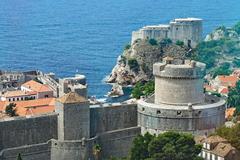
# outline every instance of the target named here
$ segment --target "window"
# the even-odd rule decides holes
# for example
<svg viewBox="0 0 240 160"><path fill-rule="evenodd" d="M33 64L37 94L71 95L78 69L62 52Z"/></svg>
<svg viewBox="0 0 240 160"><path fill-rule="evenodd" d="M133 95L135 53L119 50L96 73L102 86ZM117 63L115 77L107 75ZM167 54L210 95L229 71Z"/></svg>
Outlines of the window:
<svg viewBox="0 0 240 160"><path fill-rule="evenodd" d="M143 106L142 111L145 111L145 108Z"/></svg>
<svg viewBox="0 0 240 160"><path fill-rule="evenodd" d="M161 114L161 111L159 110L157 110L157 114Z"/></svg>
<svg viewBox="0 0 240 160"><path fill-rule="evenodd" d="M178 27L175 29L178 30Z"/></svg>
<svg viewBox="0 0 240 160"><path fill-rule="evenodd" d="M13 98L13 101L15 101L15 98Z"/></svg>
<svg viewBox="0 0 240 160"><path fill-rule="evenodd" d="M210 149L210 144L207 143L207 147L206 147L209 151Z"/></svg>
<svg viewBox="0 0 240 160"><path fill-rule="evenodd" d="M181 111L177 111L177 115L179 116L183 113Z"/></svg>

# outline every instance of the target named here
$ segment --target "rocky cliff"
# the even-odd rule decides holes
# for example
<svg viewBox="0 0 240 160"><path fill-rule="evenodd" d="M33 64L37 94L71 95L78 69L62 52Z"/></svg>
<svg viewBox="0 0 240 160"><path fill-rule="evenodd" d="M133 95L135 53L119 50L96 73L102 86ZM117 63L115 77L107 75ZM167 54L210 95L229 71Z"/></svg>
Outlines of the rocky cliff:
<svg viewBox="0 0 240 160"><path fill-rule="evenodd" d="M169 56L179 58L185 58L188 53L190 52L188 48L184 46L181 46L174 44L169 40L153 43L155 44L151 44L150 45L149 40L138 40L131 46L126 47L122 55L118 57L117 62L110 75L107 80L108 83L117 83L121 85L133 85L137 82L142 81L147 81L153 77L152 72L153 68L152 67L155 62L157 62L161 61L163 57Z"/></svg>

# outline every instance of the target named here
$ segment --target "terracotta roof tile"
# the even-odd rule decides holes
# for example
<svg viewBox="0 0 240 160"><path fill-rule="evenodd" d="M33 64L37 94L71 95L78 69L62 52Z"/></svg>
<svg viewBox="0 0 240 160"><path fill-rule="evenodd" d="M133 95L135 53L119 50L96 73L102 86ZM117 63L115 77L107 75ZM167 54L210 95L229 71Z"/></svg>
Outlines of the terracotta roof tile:
<svg viewBox="0 0 240 160"><path fill-rule="evenodd" d="M5 101L0 103L0 109L3 110L4 110L9 103L15 103L16 105L16 111L19 116L34 115L38 115L40 114L54 112L55 108L55 98L44 98L42 99L31 100L23 101L19 101L11 102Z"/></svg>
<svg viewBox="0 0 240 160"><path fill-rule="evenodd" d="M234 87L235 86L237 81L238 81L238 77L233 75L228 76L222 75L220 75L216 77L219 79L219 80L221 84L221 85L226 86Z"/></svg>
<svg viewBox="0 0 240 160"><path fill-rule="evenodd" d="M225 118L227 119L233 117L234 114L236 110L236 108L232 108L234 107L230 108L227 108L225 112Z"/></svg>
<svg viewBox="0 0 240 160"><path fill-rule="evenodd" d="M53 91L47 86L49 85L42 84L37 82L33 80L31 80L27 82L22 85L22 86L30 89L37 92L44 92Z"/></svg>
<svg viewBox="0 0 240 160"><path fill-rule="evenodd" d="M21 90L18 90L14 91L8 91L4 94L1 95L7 98L10 97L18 97L22 96L35 95L38 93L33 91L34 92L26 92Z"/></svg>
<svg viewBox="0 0 240 160"><path fill-rule="evenodd" d="M212 136L208 137L203 141L210 144L213 143L227 142L227 140L217 135Z"/></svg>
<svg viewBox="0 0 240 160"><path fill-rule="evenodd" d="M224 157L228 155L231 151L236 150L235 148L230 145L232 144L226 143L220 143L212 150L212 154L213 153L222 157Z"/></svg>
<svg viewBox="0 0 240 160"><path fill-rule="evenodd" d="M81 96L74 92L70 92L61 97L56 100L64 104L73 103L86 102L87 100L87 99Z"/></svg>

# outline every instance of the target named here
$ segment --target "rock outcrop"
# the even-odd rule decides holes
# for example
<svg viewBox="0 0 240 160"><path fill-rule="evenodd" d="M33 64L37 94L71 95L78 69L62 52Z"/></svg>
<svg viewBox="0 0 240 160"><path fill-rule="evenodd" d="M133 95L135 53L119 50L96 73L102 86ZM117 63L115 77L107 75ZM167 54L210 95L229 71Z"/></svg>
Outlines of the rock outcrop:
<svg viewBox="0 0 240 160"><path fill-rule="evenodd" d="M237 32L232 28L227 28L223 26L221 27L219 27L216 29L211 33L206 36L205 41L219 40L224 38L228 38L234 40L239 40L239 36Z"/></svg>
<svg viewBox="0 0 240 160"><path fill-rule="evenodd" d="M157 45L152 45L146 40L139 40L130 47L129 49L125 49L122 55L118 57L117 62L111 73L107 79L108 84L109 83L117 83L124 86L125 85L133 85L138 82L141 81L147 81L152 78L153 78L152 72L153 68L152 67L155 62L157 62L161 61L163 57L168 56L179 58L185 58L185 56L189 53L189 49L187 47L183 46L179 46L172 43L161 43Z"/></svg>

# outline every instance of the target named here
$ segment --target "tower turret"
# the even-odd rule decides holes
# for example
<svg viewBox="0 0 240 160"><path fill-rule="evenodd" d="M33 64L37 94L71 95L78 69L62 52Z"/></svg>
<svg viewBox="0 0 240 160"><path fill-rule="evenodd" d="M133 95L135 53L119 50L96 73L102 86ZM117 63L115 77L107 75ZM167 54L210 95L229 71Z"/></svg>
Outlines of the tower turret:
<svg viewBox="0 0 240 160"><path fill-rule="evenodd" d="M58 120L58 139L61 140L80 140L83 138L89 138L90 134L90 111L89 104L88 100L84 97L81 96L74 92L70 92L59 98L56 102L56 112L59 113Z"/></svg>

